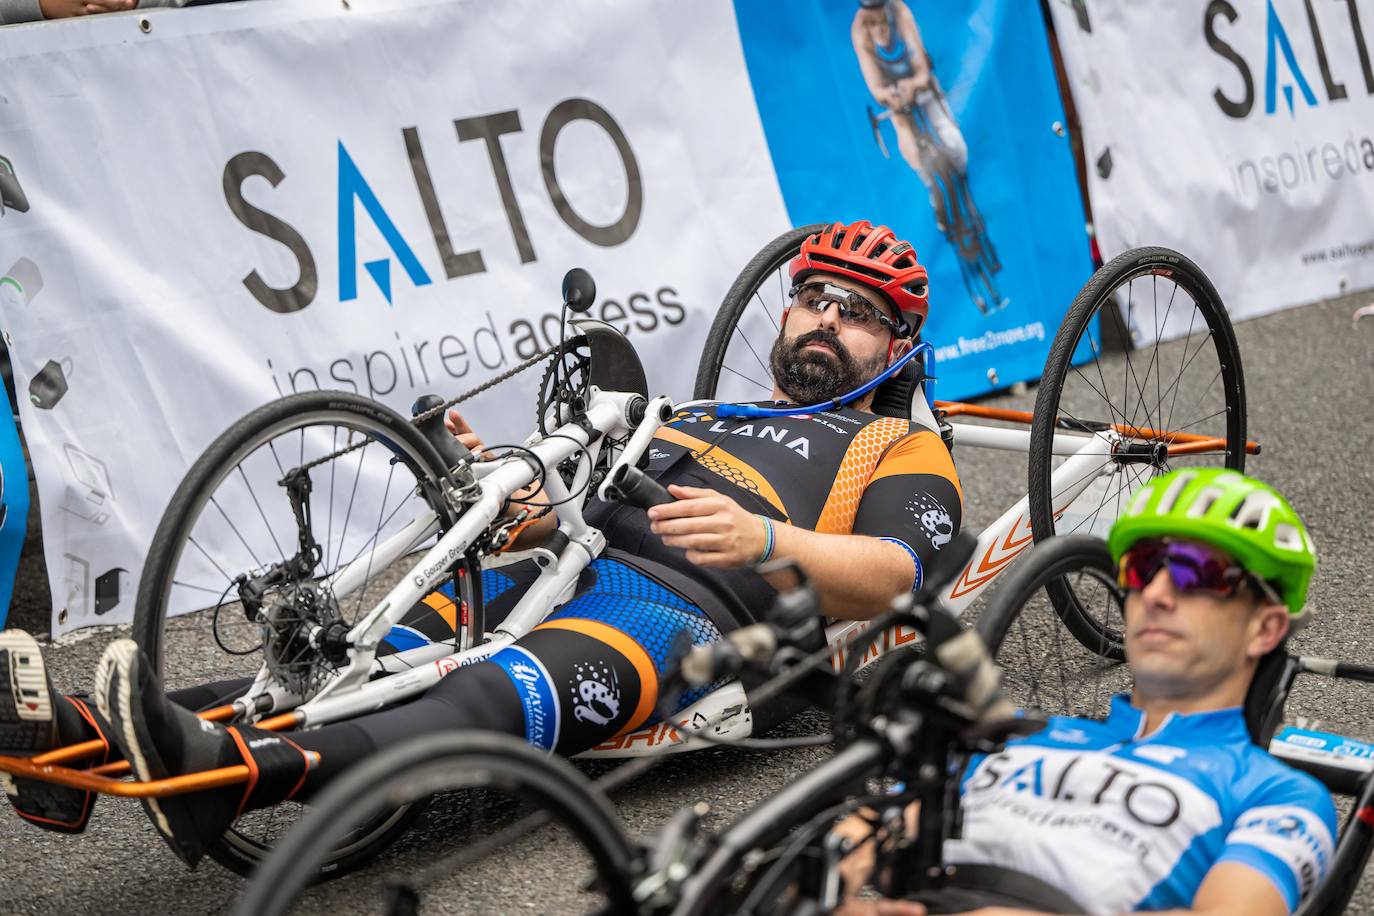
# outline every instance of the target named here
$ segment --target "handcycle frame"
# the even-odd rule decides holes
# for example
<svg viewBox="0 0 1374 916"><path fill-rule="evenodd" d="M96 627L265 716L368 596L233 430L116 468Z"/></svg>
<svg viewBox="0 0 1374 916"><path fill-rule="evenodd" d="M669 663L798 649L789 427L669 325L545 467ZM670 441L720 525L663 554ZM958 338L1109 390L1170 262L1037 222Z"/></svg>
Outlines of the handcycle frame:
<svg viewBox="0 0 1374 916"><path fill-rule="evenodd" d="M527 459L515 456L475 467L482 492L460 520L414 565L413 570L439 569L429 575L411 573L349 631L356 640L349 667L315 697L292 710L260 720L257 728L285 731L342 720L418 695L452 670L483 660L537 624L568 595L579 573L599 554L605 539L583 519L580 505L570 500L559 513L559 528L568 538L568 547L550 561L508 619L481 645L454 654L442 643L410 650L402 655L414 668L368 682L376 645L402 613L429 591L456 557L496 519L507 496L534 481L536 472ZM123 797L161 797L246 782L250 771L241 765L149 782L122 781L129 768L123 761L79 771L65 766L103 750L100 742L84 742L30 758L0 757L0 772ZM718 739L746 738L751 730L749 703L743 687L735 680L688 707L675 717L611 739L581 756L633 757L688 746L678 730L708 729ZM961 614L1032 541L1025 496L979 534L973 558L938 598L955 615ZM1055 435L1055 453L1069 458L1054 472L1055 491L1067 507L1114 459L1124 436L1161 437L1160 431L1125 427L1086 434L1066 431ZM865 644L859 668L871 664L886 653L919 638L910 628L896 627L875 640L865 636L870 621L840 621L825 628L834 670L844 668L852 645L862 639ZM952 423L960 445L1024 452L1029 448L1029 431ZM597 448L581 425L571 422L530 447L550 468L579 450ZM615 431L633 394L595 392L587 411L594 427ZM633 464L662 423L667 399L657 397L615 463ZM1030 413L962 403L936 401L946 417L964 416L1029 425ZM201 713L209 721L230 720L270 696L261 677L244 699ZM1184 433L1168 434L1170 455L1225 449L1223 439ZM416 526L431 533L434 521L421 518L377 548L378 553L398 560L415 541ZM548 474L545 485L553 502L568 499L568 487L557 474ZM336 587L358 563L361 559L336 573ZM596 461L589 451L586 474ZM511 556L538 554L543 547Z"/></svg>

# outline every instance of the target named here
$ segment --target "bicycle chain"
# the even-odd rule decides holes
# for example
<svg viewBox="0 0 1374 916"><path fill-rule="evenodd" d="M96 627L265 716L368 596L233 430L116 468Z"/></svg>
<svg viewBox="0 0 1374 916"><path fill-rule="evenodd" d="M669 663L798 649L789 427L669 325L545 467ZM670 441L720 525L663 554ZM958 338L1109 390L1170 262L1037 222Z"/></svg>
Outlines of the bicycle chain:
<svg viewBox="0 0 1374 916"><path fill-rule="evenodd" d="M556 345L539 352L508 370L469 390L443 403L410 418L411 425L418 426L422 423L458 404L474 397L519 374L558 352L561 347ZM300 466L297 470L306 471L365 447L371 440L366 439Z"/></svg>

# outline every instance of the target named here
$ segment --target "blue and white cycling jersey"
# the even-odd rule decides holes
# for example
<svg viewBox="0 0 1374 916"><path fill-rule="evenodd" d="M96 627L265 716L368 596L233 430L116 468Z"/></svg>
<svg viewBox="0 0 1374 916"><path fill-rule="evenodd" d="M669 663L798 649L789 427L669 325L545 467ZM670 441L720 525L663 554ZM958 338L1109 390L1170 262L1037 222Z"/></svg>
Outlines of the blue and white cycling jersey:
<svg viewBox="0 0 1374 916"><path fill-rule="evenodd" d="M1283 894L1291 913L1325 875L1333 852L1337 818L1330 794L1318 781L1283 764L1250 742L1240 708L1169 717L1151 736L1141 737L1145 716L1123 695L1115 697L1106 722L1055 716L1041 733L1010 743L1002 753L974 759L962 782L963 837L945 847L948 862L989 864L1016 869L1062 889L1093 914L1189 907L1210 868L1221 862L1240 862L1268 877Z"/></svg>

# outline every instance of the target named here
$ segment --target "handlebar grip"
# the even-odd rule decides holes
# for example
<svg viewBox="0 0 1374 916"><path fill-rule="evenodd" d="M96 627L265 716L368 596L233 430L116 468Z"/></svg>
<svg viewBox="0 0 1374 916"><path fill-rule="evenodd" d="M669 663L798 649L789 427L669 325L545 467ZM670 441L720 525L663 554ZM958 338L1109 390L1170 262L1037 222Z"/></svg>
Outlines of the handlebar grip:
<svg viewBox="0 0 1374 916"><path fill-rule="evenodd" d="M629 465L622 465L615 472L605 488L606 495L614 500L646 510L650 507L675 501L674 497L660 484L637 468Z"/></svg>
<svg viewBox="0 0 1374 916"><path fill-rule="evenodd" d="M418 424L418 428L425 437L437 450L446 467L451 469L461 464L472 460L472 453L445 427L443 414L439 413ZM428 394L418 398L412 407L412 416L417 416L442 404L443 398L435 394Z"/></svg>

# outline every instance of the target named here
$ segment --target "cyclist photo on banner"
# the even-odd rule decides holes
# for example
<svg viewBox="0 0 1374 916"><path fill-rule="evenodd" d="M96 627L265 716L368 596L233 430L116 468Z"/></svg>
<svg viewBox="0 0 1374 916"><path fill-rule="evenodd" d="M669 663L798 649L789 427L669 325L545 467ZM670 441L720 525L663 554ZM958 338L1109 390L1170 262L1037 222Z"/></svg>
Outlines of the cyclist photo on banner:
<svg viewBox="0 0 1374 916"><path fill-rule="evenodd" d="M900 154L927 188L937 227L956 252L967 293L983 315L1005 307L1009 301L999 292L995 276L1003 270L982 216L974 202L968 183L969 148L950 110L910 8L903 0L861 0L850 30L853 47L866 85L883 114L868 111L875 137L885 156L888 151L881 132L881 120L890 121L896 133Z"/></svg>
<svg viewBox="0 0 1374 916"><path fill-rule="evenodd" d="M1039 732L969 761L960 784L962 833L945 844L945 861L956 868L951 886L918 894L918 901L850 897L842 913L917 916L924 913L1085 912L1163 911L1266 916L1292 913L1326 877L1333 855L1338 824L1331 794L1322 783L1271 756L1261 742L1265 726L1251 720L1251 692L1266 690L1265 663L1283 659L1286 638L1310 616L1305 602L1316 559L1311 539L1294 509L1272 487L1229 469L1181 469L1156 477L1137 490L1111 530L1107 544L1125 595L1125 653L1133 683L1132 693L1115 695L1105 720L1056 716ZM851 896L874 874L876 822L872 815L854 815L834 828L857 846L840 868Z"/></svg>
<svg viewBox="0 0 1374 916"><path fill-rule="evenodd" d="M761 0L736 0L735 11L755 99L789 220L797 227L824 220L864 218L890 226L918 249L940 299L922 335L932 343L942 399L961 399L1040 377L1054 330L1093 268L1084 207L1072 153L1062 126L1066 118L1039 4L1008 0L799 0L784 7Z"/></svg>
<svg viewBox="0 0 1374 916"><path fill-rule="evenodd" d="M746 624L773 604L776 583L754 569L771 558L794 560L818 590L822 610L831 617L865 620L887 608L893 597L920 587L923 572L961 525L962 492L950 453L938 432L907 417L874 413L876 384L920 354L912 344L928 314L928 277L913 248L885 226L833 224L808 237L789 266L793 289L769 357L775 383L771 398L751 408L700 401L680 408L653 438L646 471L673 499L649 508L589 500L585 517L605 535L607 547L583 572L572 598L529 631L485 659L454 668L417 700L348 720L288 734L212 724L193 713L249 685L220 682L164 693L155 666L132 639L111 642L97 668L93 700L52 690L36 642L21 630L0 633L0 754L29 756L84 740L98 742L97 765L123 757L142 781L244 765L251 771L248 784L142 800L150 819L178 856L192 866L241 814L289 799L302 800L366 757L409 738L442 731L484 729L518 736L543 749L569 757L644 726L656 713L659 681L683 632L698 646ZM84 830L95 794L17 777L5 785L17 812L36 825L68 832ZM410 648L416 639L451 640L458 626L452 592L430 594L383 640L395 650ZM491 625L520 590L512 566L482 573ZM557 514L544 510L517 534L522 549L555 537ZM486 447L457 411L448 416L448 430L476 455ZM530 515L522 506L552 508L548 495L527 491L507 505L508 515ZM709 684L679 698L680 710L720 684Z"/></svg>

